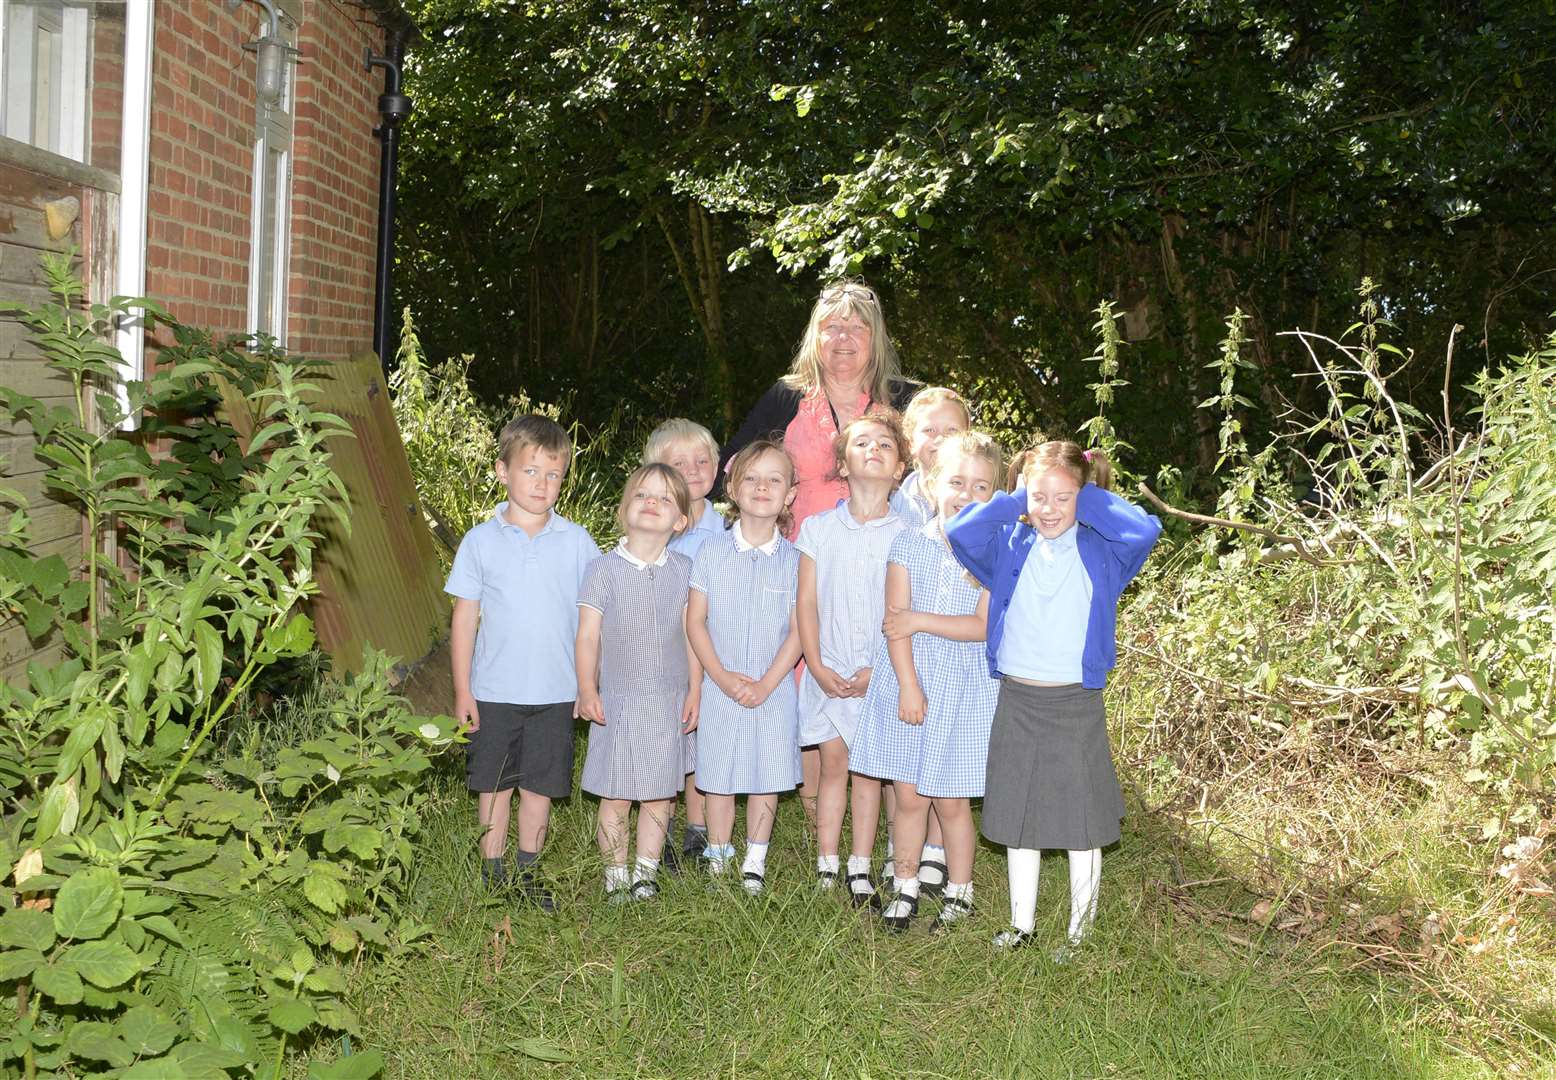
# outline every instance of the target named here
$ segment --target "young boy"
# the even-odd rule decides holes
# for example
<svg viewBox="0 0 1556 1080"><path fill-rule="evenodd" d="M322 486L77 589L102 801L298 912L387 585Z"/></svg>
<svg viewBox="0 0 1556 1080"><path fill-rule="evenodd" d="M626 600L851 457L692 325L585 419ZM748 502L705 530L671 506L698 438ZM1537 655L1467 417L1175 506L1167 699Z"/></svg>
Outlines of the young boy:
<svg viewBox="0 0 1556 1080"><path fill-rule="evenodd" d="M642 458L643 464L666 463L682 475L690 492L692 507L687 528L670 542L669 548L693 559L705 540L724 531L726 526L707 497L713 488L719 453L719 446L708 429L689 419L673 418L658 425L648 437ZM700 858L707 845L705 799L697 788L693 770L696 756L694 732L684 736L687 776L684 790L686 824L683 836L682 854L690 859ZM679 860L668 831L661 863L671 871L678 869Z"/></svg>
<svg viewBox="0 0 1556 1080"><path fill-rule="evenodd" d="M555 910L555 899L536 877L536 862L546 837L551 800L571 794L576 686L574 647L578 622L577 597L586 568L601 552L585 530L553 512L572 451L565 429L544 415L526 415L509 422L500 433L496 474L509 498L462 538L445 591L455 597L451 633L454 716L470 734L466 756L468 788L477 793L483 882L494 887L508 882L504 859L514 787L520 789L515 880L521 895L547 912Z"/></svg>

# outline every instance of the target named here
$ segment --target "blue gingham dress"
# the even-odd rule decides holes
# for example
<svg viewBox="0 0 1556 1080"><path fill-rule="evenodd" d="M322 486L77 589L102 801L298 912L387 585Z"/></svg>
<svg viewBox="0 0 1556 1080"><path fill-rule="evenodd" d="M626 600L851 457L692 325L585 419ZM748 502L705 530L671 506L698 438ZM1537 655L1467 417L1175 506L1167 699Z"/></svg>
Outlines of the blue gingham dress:
<svg viewBox="0 0 1556 1080"><path fill-rule="evenodd" d="M694 560L690 586L708 597L707 629L720 661L727 670L758 680L766 674L787 637L796 597L799 552L779 535L770 554L753 547L737 548L735 530L707 539ZM701 695L696 767L698 787L714 794L759 794L792 790L801 780L796 681L787 676L757 709L745 708L726 696L706 675Z"/></svg>
<svg viewBox="0 0 1556 1080"><path fill-rule="evenodd" d="M606 724L589 724L588 747L579 785L587 792L609 799L654 800L672 798L681 790L686 770L681 718L689 677L683 617L692 562L683 555L667 551L663 565L633 566L618 549L594 561L587 569L577 602L602 612L599 685Z"/></svg>
<svg viewBox="0 0 1556 1080"><path fill-rule="evenodd" d="M865 775L914 784L921 795L940 798L977 798L983 795L990 732L1000 684L989 676L983 641L954 641L923 632L912 637L914 666L927 701L924 724L908 725L898 717L899 684L882 639L856 737L850 748L850 769ZM981 590L971 582L942 538L938 518L921 527L898 534L888 560L908 570L913 610L944 615L974 614Z"/></svg>

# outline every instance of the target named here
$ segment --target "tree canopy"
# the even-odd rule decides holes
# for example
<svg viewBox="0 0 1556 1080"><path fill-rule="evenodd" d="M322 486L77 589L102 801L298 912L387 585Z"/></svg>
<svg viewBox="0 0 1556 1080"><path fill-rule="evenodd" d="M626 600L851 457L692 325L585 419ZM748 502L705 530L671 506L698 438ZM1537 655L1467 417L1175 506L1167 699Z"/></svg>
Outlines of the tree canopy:
<svg viewBox="0 0 1556 1080"><path fill-rule="evenodd" d="M1437 409L1448 328L1464 323L1459 372L1525 344L1550 311L1556 142L1551 123L1556 16L1550 3L1423 5L1404 2L1207 0L1109 6L808 0L558 0L416 0L408 4L426 36L407 78L417 109L404 140L402 289L433 351L475 354L477 380L490 391L568 398L586 420L627 402L654 413L685 412L726 427L786 365L818 281L840 273L861 273L880 287L909 373L954 382L997 405L998 422L1071 433L1091 414L1097 304L1114 300L1125 340L1118 426L1145 457L1205 469L1215 460L1216 422L1193 406L1217 390L1211 363L1234 307L1248 313L1249 431L1312 399L1306 351L1279 333L1298 326L1338 334L1353 323L1364 276L1400 339L1422 347L1393 385Z"/></svg>

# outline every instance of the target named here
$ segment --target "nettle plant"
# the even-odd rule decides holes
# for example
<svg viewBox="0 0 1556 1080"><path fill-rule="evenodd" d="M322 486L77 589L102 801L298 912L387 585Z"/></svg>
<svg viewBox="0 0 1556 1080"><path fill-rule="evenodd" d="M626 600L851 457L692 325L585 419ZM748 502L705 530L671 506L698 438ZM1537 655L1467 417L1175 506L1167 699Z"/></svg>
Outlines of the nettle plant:
<svg viewBox="0 0 1556 1080"><path fill-rule="evenodd" d="M357 1030L345 996L350 963L411 950L426 931L399 911L430 751L450 741L449 721L416 718L388 688L386 658L373 655L364 674L343 684L313 738L264 758L219 760L217 735L267 668L313 649L313 627L299 605L316 590L312 567L320 513L347 520L347 496L332 469L326 442L347 430L341 419L315 408L310 368L262 342L256 357L183 327L148 382L118 383L118 354L104 342L112 320L135 309L161 316L149 301L84 306L67 256L44 261L56 302L16 311L72 394L63 406L0 388L1 413L33 430L51 495L79 508L91 539L78 565L28 552L26 507L9 491L10 527L0 545L0 612L23 621L31 638L58 641L57 661L29 664L24 682L0 683L0 799L0 1064L0 1075L219 1076L281 1072L288 1052L319 1046L321 1034ZM254 406L257 429L246 445L214 412L222 380L235 385ZM382 1061L371 1050L311 1067L321 1077L372 1076ZM163 454L116 429L131 414L149 416Z"/></svg>

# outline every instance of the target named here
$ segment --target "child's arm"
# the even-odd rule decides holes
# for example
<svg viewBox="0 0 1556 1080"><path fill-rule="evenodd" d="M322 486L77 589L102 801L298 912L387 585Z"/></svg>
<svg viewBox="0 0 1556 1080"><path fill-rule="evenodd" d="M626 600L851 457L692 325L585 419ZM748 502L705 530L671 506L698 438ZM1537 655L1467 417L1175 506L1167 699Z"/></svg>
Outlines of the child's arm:
<svg viewBox="0 0 1556 1080"><path fill-rule="evenodd" d="M714 683L716 687L728 697L735 700L740 687L748 681L744 676L729 672L723 665L717 653L706 625L708 606L706 593L694 588L690 590L686 612L686 630L689 645L701 668Z"/></svg>
<svg viewBox="0 0 1556 1080"><path fill-rule="evenodd" d="M791 609L788 633L772 664L760 680L747 680L735 699L740 705L753 709L759 707L778 687L784 678L792 677L794 668L799 661L802 651L795 612Z"/></svg>
<svg viewBox="0 0 1556 1080"><path fill-rule="evenodd" d="M683 705L682 718L683 732L691 732L697 728L703 672L702 666L687 634L689 622L689 605L683 609L683 637L686 646L689 676L688 691ZM693 591L691 595L701 596L701 593Z"/></svg>
<svg viewBox="0 0 1556 1080"><path fill-rule="evenodd" d="M603 615L597 608L579 604L579 624L575 645L578 693L573 717L586 719L603 725L606 721L598 689L598 671L600 648L600 637Z"/></svg>
<svg viewBox="0 0 1556 1080"><path fill-rule="evenodd" d="M478 711L470 686L474 647L479 622L480 606L479 601L456 596L453 608L450 642L451 663L454 688L454 720L469 732L478 731L480 726Z"/></svg>
<svg viewBox="0 0 1556 1080"><path fill-rule="evenodd" d="M981 641L986 639L986 614L989 593L987 589L980 590L977 608L973 614L958 616L945 615L893 608L888 599L888 611L883 623L883 632L889 642L898 638L906 639L917 633L926 633L951 640L966 641Z"/></svg>
<svg viewBox="0 0 1556 1080"><path fill-rule="evenodd" d="M828 697L852 697L852 689L849 682L823 664L819 639L819 618L815 561L811 556L802 553L799 564L796 609L798 630L808 671Z"/></svg>
<svg viewBox="0 0 1556 1080"><path fill-rule="evenodd" d="M1107 543L1109 553L1121 567L1123 584L1127 584L1140 570L1162 531L1159 519L1117 495L1089 483L1081 489L1076 501L1076 516L1078 521L1098 533Z"/></svg>
<svg viewBox="0 0 1556 1080"><path fill-rule="evenodd" d="M1018 489L1016 493L998 492L988 502L971 502L945 524L946 536L957 559L986 589L991 588L999 557L1006 536L1026 509L1025 494Z"/></svg>
<svg viewBox="0 0 1556 1080"><path fill-rule="evenodd" d="M899 718L908 724L917 725L924 722L927 703L913 663L911 636L901 636L887 640L888 657L899 684ZM896 563L890 563L887 567L885 588L888 610L911 608L911 579L906 568Z"/></svg>

